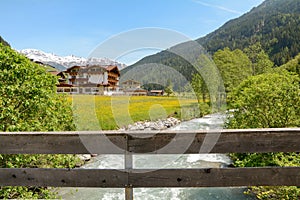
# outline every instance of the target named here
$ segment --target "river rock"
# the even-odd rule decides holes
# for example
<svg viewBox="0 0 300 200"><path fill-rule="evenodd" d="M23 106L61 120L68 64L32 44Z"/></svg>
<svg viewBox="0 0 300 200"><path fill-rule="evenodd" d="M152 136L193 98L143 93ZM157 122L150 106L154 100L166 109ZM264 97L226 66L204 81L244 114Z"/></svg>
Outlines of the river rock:
<svg viewBox="0 0 300 200"><path fill-rule="evenodd" d="M92 156L89 154L79 154L81 155L76 155L78 156L80 160L85 161L89 161L90 160Z"/></svg>
<svg viewBox="0 0 300 200"><path fill-rule="evenodd" d="M176 119L177 118L169 117L171 118L164 119L160 119L156 121L143 121L135 122L135 123L119 129L121 131L144 131L159 130L163 130L171 127L176 125L180 123L180 120Z"/></svg>

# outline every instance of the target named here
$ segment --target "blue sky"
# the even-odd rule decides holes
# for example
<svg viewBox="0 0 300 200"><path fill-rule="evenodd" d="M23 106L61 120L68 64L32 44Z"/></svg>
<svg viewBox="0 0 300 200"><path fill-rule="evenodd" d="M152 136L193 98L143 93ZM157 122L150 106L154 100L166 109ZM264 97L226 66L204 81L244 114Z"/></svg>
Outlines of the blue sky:
<svg viewBox="0 0 300 200"><path fill-rule="evenodd" d="M263 2L263 0L1 0L0 25L0 35L11 44L12 47L19 50L27 48L39 49L46 52L53 53L63 56L72 55L86 57L100 44L112 37L130 30L152 27L166 29L177 32L191 39L196 39L213 31L229 20L240 16L247 11Z"/></svg>

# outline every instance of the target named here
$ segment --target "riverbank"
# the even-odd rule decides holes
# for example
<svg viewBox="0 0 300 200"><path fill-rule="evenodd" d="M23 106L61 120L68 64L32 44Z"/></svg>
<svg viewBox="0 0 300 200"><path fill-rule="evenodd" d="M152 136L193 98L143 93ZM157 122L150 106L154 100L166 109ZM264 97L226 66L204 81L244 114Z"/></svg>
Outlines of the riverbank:
<svg viewBox="0 0 300 200"><path fill-rule="evenodd" d="M219 113L215 113L213 114L206 115L200 118L196 118L184 121L182 121L174 117L170 117L163 119L159 119L155 121L147 121L149 120L135 122L135 123L125 126L115 131L156 131L169 129L176 130L200 130L217 129L221 129L223 125L223 121L225 120L225 116ZM86 163L89 163L93 161L93 157L94 157L98 156L94 154L85 154L83 155L79 155L79 158Z"/></svg>
<svg viewBox="0 0 300 200"><path fill-rule="evenodd" d="M147 121L149 120L144 121L140 121L133 123L135 124L130 124L122 128L117 130L118 131L148 131L163 130L174 127L174 126L179 125L181 121L178 119L173 117L169 117L165 119L159 119L155 121ZM87 163L93 162L93 158L97 156L96 154L85 154L81 155L77 155L77 157L85 164L89 164ZM76 167L81 167L82 165L78 166Z"/></svg>

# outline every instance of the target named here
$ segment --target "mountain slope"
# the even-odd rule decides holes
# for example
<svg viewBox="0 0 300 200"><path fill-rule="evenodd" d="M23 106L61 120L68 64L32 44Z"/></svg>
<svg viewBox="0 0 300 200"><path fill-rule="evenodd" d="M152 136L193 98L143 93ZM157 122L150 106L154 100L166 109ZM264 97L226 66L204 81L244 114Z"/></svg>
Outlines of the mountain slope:
<svg viewBox="0 0 300 200"><path fill-rule="evenodd" d="M173 86L173 90L180 91L184 85L185 85L191 80L194 73L198 73L198 68L201 67L194 63L196 61L200 54L206 54L200 46L194 41L189 41L172 47L169 49L150 56L145 57L136 63L121 70L121 75L122 80L132 79L140 81L143 84L154 83L166 86L169 81L171 81Z"/></svg>
<svg viewBox="0 0 300 200"><path fill-rule="evenodd" d="M249 12L238 18L230 21L225 24L220 28L204 37L196 40L210 52L213 53L219 49L223 49L225 47L229 47L233 49L237 48L242 49L258 41L261 43L264 49L269 55L272 61L274 61L278 66L285 63L300 52L300 32L299 28L300 18L300 1L296 0L267 0L259 6L253 9Z"/></svg>
<svg viewBox="0 0 300 200"><path fill-rule="evenodd" d="M0 43L1 43L6 46L10 46L8 42L6 42L0 35Z"/></svg>
<svg viewBox="0 0 300 200"><path fill-rule="evenodd" d="M300 21L300 0L266 0L260 5L254 8L249 12L236 19L231 20L215 31L203 37L195 40L200 44L210 53L213 54L218 50L227 47L234 49L238 48L243 49L257 42L260 42L263 48L268 54L271 60L278 66L279 66L287 62L299 53L300 53L300 31L299 27ZM122 75L130 70L142 64L149 63L166 64L184 74L188 80L191 80L192 74L194 72L190 65L186 64L183 59L165 50L161 52L144 58L121 71ZM184 44L175 45L179 48L190 50L188 45Z"/></svg>

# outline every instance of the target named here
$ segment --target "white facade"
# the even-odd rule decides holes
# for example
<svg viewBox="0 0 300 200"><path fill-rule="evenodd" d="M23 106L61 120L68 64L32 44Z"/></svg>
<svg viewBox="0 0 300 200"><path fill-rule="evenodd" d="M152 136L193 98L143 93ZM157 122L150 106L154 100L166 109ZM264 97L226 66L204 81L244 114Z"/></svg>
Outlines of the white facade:
<svg viewBox="0 0 300 200"><path fill-rule="evenodd" d="M106 67L98 66L89 66L85 67L77 66L73 66L65 71L63 74L65 75L64 80L66 81L59 83L57 91L62 92L68 93L69 92L75 94L104 94L108 92L119 92L119 76L120 74L117 66L110 66Z"/></svg>

